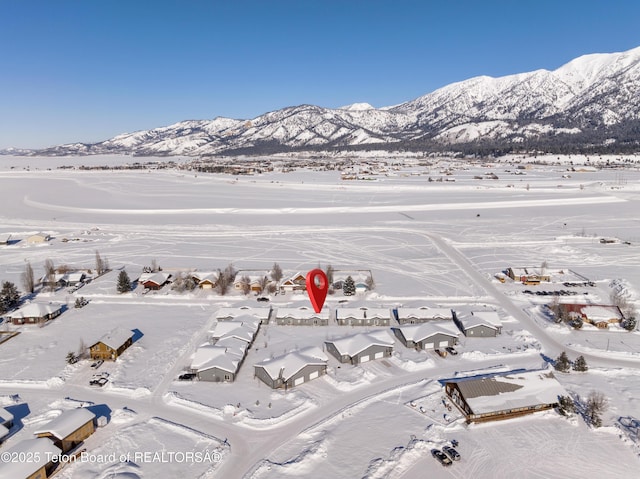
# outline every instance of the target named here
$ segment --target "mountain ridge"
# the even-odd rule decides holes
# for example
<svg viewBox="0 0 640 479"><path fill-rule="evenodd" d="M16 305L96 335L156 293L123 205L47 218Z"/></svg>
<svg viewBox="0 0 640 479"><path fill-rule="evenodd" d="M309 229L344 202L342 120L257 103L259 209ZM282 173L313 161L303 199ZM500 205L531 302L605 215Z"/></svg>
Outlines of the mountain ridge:
<svg viewBox="0 0 640 479"><path fill-rule="evenodd" d="M390 107L375 108L366 103L356 103L333 109L307 104L292 106L268 112L251 119L236 119L217 117L212 120L189 120L158 128L122 134L98 143L70 143L25 153L43 155L81 155L115 153L149 156L166 155L207 156L239 153L258 154L271 151L290 151L310 149L411 149L460 151L471 148L549 148L620 147L637 148L640 143L640 46L625 52L589 54L576 58L554 70L538 70L499 77L479 76L450 84L412 100Z"/></svg>

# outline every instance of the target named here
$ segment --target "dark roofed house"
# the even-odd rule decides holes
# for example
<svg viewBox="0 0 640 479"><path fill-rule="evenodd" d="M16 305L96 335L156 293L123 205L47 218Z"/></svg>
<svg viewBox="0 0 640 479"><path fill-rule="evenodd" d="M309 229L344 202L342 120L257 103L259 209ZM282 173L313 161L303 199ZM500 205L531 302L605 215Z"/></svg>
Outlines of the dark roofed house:
<svg viewBox="0 0 640 479"><path fill-rule="evenodd" d="M459 378L444 381L445 392L467 418L467 422L480 422L512 418L542 410L550 409L557 406L559 396L568 394L549 370L532 371L512 372L488 376Z"/></svg>
<svg viewBox="0 0 640 479"><path fill-rule="evenodd" d="M129 347L133 344L133 331L122 328L118 328L106 334L90 347L90 355L92 359L115 360Z"/></svg>

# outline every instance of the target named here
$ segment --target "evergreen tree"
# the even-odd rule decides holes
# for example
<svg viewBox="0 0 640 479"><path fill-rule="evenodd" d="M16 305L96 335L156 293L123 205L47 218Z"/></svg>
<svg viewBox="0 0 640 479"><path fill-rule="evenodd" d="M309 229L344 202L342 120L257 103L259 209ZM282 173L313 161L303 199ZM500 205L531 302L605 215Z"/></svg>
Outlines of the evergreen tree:
<svg viewBox="0 0 640 479"><path fill-rule="evenodd" d="M587 399L585 406L585 416L588 422L596 428L601 426L602 424L601 414L604 413L607 408L607 401L604 395L600 392L592 391Z"/></svg>
<svg viewBox="0 0 640 479"><path fill-rule="evenodd" d="M567 353L563 351L557 359L556 358L555 366L554 366L557 371L564 372L568 372L570 368L570 362L566 354Z"/></svg>
<svg viewBox="0 0 640 479"><path fill-rule="evenodd" d="M18 305L20 299L20 295L16 287L13 283L5 280L2 284L2 288L0 291L0 314L8 311L12 309Z"/></svg>
<svg viewBox="0 0 640 479"><path fill-rule="evenodd" d="M582 355L577 357L574 363L573 368L575 371L582 372L586 372L588 369L588 367L585 359Z"/></svg>
<svg viewBox="0 0 640 479"><path fill-rule="evenodd" d="M628 317L628 318L624 320L623 325L622 323L623 328L630 332L635 330L637 325L637 321L635 317Z"/></svg>
<svg viewBox="0 0 640 479"><path fill-rule="evenodd" d="M121 293L131 292L131 282L129 277L125 270L121 270L118 276L117 283L117 292Z"/></svg>
<svg viewBox="0 0 640 479"><path fill-rule="evenodd" d="M355 294L355 283L352 277L348 276L345 280L343 286L343 294L346 296L350 296Z"/></svg>

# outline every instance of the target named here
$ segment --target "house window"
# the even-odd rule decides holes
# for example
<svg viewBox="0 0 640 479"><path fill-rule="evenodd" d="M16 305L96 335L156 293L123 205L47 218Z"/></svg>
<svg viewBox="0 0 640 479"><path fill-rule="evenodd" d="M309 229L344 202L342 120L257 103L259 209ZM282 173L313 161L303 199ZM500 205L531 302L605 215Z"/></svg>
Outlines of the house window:
<svg viewBox="0 0 640 479"><path fill-rule="evenodd" d="M231 375L227 374L224 375L224 380L226 381L230 381L231 379Z"/></svg>

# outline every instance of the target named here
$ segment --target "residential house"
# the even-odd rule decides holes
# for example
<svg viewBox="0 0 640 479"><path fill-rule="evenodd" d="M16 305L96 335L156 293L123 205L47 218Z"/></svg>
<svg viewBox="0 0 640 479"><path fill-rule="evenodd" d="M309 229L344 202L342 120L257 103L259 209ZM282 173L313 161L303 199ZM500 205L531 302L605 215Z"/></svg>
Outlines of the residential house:
<svg viewBox="0 0 640 479"><path fill-rule="evenodd" d="M534 285L543 282L551 282L551 277L547 271L543 271L541 268L529 267L509 267L507 270L507 274L512 280L521 282L525 284L530 284Z"/></svg>
<svg viewBox="0 0 640 479"><path fill-rule="evenodd" d="M234 284L234 289L238 291L244 291L247 287L249 292L257 293L261 293L267 286L273 282L270 271L241 270L237 272Z"/></svg>
<svg viewBox="0 0 640 479"><path fill-rule="evenodd" d="M0 407L0 443L8 436L13 425L14 419L13 414L2 407Z"/></svg>
<svg viewBox="0 0 640 479"><path fill-rule="evenodd" d="M612 305L588 304L559 304L561 317L566 317L570 319L574 317L579 317L584 322L595 326L600 329L607 329L610 324L621 324L625 319L624 315L618 306Z"/></svg>
<svg viewBox="0 0 640 479"><path fill-rule="evenodd" d="M453 311L449 308L432 308L425 306L421 307L415 308L399 307L393 311L397 321L400 325L409 324L417 324L439 320L453 320Z"/></svg>
<svg viewBox="0 0 640 479"><path fill-rule="evenodd" d="M210 333L212 341L227 337L234 337L245 341L249 346L253 343L258 331L260 323L259 319L251 317L244 317L244 321L238 318L232 321L226 321L218 322Z"/></svg>
<svg viewBox="0 0 640 479"><path fill-rule="evenodd" d="M192 278L197 284L200 289L212 289L216 287L218 283L219 276L219 272L200 272L197 271L190 273Z"/></svg>
<svg viewBox="0 0 640 479"><path fill-rule="evenodd" d="M65 454L74 449L95 431L94 421L96 415L84 407L65 411L54 419L34 432L38 438L48 438L52 440L55 446L61 449Z"/></svg>
<svg viewBox="0 0 640 479"><path fill-rule="evenodd" d="M86 273L82 272L68 272L64 273L56 273L52 276L46 275L41 278L41 284L46 287L64 287L75 286L79 284L84 282L86 278Z"/></svg>
<svg viewBox="0 0 640 479"><path fill-rule="evenodd" d="M145 289L154 290L159 290L168 283L172 275L170 273L160 272L153 273L142 273L138 279L138 283L143 285Z"/></svg>
<svg viewBox="0 0 640 479"><path fill-rule="evenodd" d="M254 376L256 377L274 389L282 388L286 389L297 386L326 374L328 357L320 348L314 347L310 347L301 350L292 352L283 356L262 361L254 366Z"/></svg>
<svg viewBox="0 0 640 479"><path fill-rule="evenodd" d="M56 459L63 452L51 440L44 438L23 440L2 452L8 458L25 458L25 460L16 460L0 461L0 477L10 479L46 479L52 475L59 463Z"/></svg>
<svg viewBox="0 0 640 479"><path fill-rule="evenodd" d="M299 272L289 277L282 280L280 284L280 292L283 293L301 291L306 291L306 276Z"/></svg>
<svg viewBox="0 0 640 479"><path fill-rule="evenodd" d="M202 346L197 349L191 364L190 369L192 373L196 374L198 379L203 381L218 382L230 382L234 381L240 366L245 356L248 345L245 341L235 338L220 339L215 345L207 344Z"/></svg>
<svg viewBox="0 0 640 479"><path fill-rule="evenodd" d="M215 319L218 321L229 321L242 316L248 316L259 319L261 323L268 323L272 312L272 307L264 308L256 308L247 306L243 306L238 308L220 308L215 314Z"/></svg>
<svg viewBox="0 0 640 479"><path fill-rule="evenodd" d="M40 232L35 234L28 237L27 238L27 243L32 244L39 244L44 243L50 241L51 237L46 233Z"/></svg>
<svg viewBox="0 0 640 479"><path fill-rule="evenodd" d="M372 360L390 357L393 351L394 342L387 331L379 331L368 333L362 333L325 342L326 350L336 358L340 363L360 364Z"/></svg>
<svg viewBox="0 0 640 479"><path fill-rule="evenodd" d="M305 306L297 308L277 308L275 315L275 320L278 325L289 325L324 326L328 325L330 315L329 310L325 308L318 313L317 313L312 309Z"/></svg>
<svg viewBox="0 0 640 479"><path fill-rule="evenodd" d="M338 308L335 312L337 324L345 326L390 326L391 312L389 308L370 308L362 307L360 308Z"/></svg>
<svg viewBox="0 0 640 479"><path fill-rule="evenodd" d="M442 323L444 322L436 323L432 322L422 324L408 325L400 327L392 328L393 334L408 348L413 348L421 350L441 349L448 347L452 347L457 344L459 333L452 322Z"/></svg>
<svg viewBox="0 0 640 479"><path fill-rule="evenodd" d="M42 324L57 317L62 313L63 307L62 305L50 303L31 303L22 307L17 310L7 314L5 316L9 318L14 325L29 324Z"/></svg>
<svg viewBox="0 0 640 479"><path fill-rule="evenodd" d="M502 323L496 311L473 311L469 313L455 313L454 320L456 324L466 337L495 337L501 333L502 329Z"/></svg>
<svg viewBox="0 0 640 479"><path fill-rule="evenodd" d="M90 355L92 359L115 360L127 349L133 344L134 331L123 328L117 328L102 336L97 342L90 346Z"/></svg>
<svg viewBox="0 0 640 479"><path fill-rule="evenodd" d="M558 397L567 394L550 370L527 371L503 373L495 375L477 376L444 380L445 392L466 417L468 422L480 422L511 418L555 407L558 403Z"/></svg>

